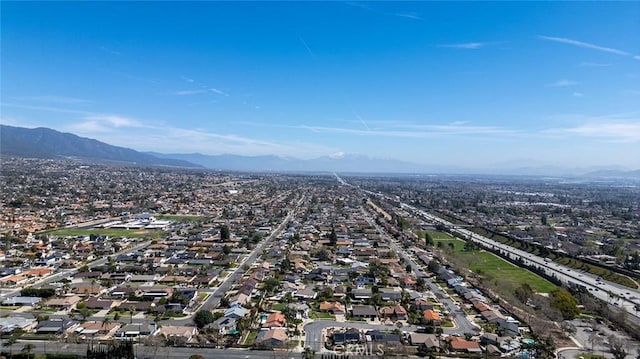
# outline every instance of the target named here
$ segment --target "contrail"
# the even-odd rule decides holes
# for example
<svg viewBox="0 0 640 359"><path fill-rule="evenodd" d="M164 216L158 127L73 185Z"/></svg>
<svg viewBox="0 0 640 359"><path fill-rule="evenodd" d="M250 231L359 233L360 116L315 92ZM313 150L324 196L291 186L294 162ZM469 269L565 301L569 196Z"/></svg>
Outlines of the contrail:
<svg viewBox="0 0 640 359"><path fill-rule="evenodd" d="M299 39L305 47L310 55L314 60L317 60L317 58L313 51L311 49L308 45L306 41L299 35Z"/></svg>

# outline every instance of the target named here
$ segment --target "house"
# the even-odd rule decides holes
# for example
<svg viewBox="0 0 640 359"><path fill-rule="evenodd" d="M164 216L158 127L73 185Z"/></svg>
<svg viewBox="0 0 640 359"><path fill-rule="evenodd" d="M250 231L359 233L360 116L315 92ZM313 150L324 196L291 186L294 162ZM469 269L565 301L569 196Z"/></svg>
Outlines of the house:
<svg viewBox="0 0 640 359"><path fill-rule="evenodd" d="M441 319L439 315L439 314L432 310L425 310L424 313L423 317L426 323L432 325L437 326L441 325Z"/></svg>
<svg viewBox="0 0 640 359"><path fill-rule="evenodd" d="M357 300L363 300L370 299L372 295L372 292L370 288L358 288L352 290L352 294L354 299Z"/></svg>
<svg viewBox="0 0 640 359"><path fill-rule="evenodd" d="M331 302L325 301L320 304L319 309L319 311L332 313L334 315L342 315L346 313L346 311L345 306L338 302Z"/></svg>
<svg viewBox="0 0 640 359"><path fill-rule="evenodd" d="M181 326L170 326L162 326L158 332L158 335L164 336L168 341L175 343L189 343L198 333L197 327Z"/></svg>
<svg viewBox="0 0 640 359"><path fill-rule="evenodd" d="M423 311L426 310L433 310L434 308L434 303L426 299L422 298L416 298L414 301L413 307L417 310Z"/></svg>
<svg viewBox="0 0 640 359"><path fill-rule="evenodd" d="M27 318L15 316L11 316L7 317L0 317L0 333L9 333L16 329L22 329L23 331L27 331L33 329L37 324L36 319L32 318Z"/></svg>
<svg viewBox="0 0 640 359"><path fill-rule="evenodd" d="M250 297L242 293L239 293L229 299L230 306L241 306L249 302L250 298Z"/></svg>
<svg viewBox="0 0 640 359"><path fill-rule="evenodd" d="M295 314L295 318L303 320L308 318L309 310L310 312L310 307L305 303L288 303L288 308L292 310Z"/></svg>
<svg viewBox="0 0 640 359"><path fill-rule="evenodd" d="M314 288L313 288L309 286L301 290L297 291L294 295L296 298L307 299L315 299L317 295L317 293Z"/></svg>
<svg viewBox="0 0 640 359"><path fill-rule="evenodd" d="M89 309L97 309L101 310L110 309L113 307L115 302L111 300L105 300L99 299L95 297L91 297L85 301L86 307Z"/></svg>
<svg viewBox="0 0 640 359"><path fill-rule="evenodd" d="M75 307L77 303L81 301L81 297L77 295L72 295L74 296L69 296L57 298L50 298L45 302L45 306L59 309L60 310L70 310Z"/></svg>
<svg viewBox="0 0 640 359"><path fill-rule="evenodd" d="M123 326L117 331L115 337L120 339L131 338L137 338L156 334L157 330L155 323L143 324L131 323Z"/></svg>
<svg viewBox="0 0 640 359"><path fill-rule="evenodd" d="M41 300L42 302L42 298L38 297L37 297L15 296L17 297L12 297L5 299L2 303L3 306L33 306L37 305Z"/></svg>
<svg viewBox="0 0 640 359"><path fill-rule="evenodd" d="M224 316L226 318L233 318L238 319L246 315L247 311L247 309L239 305L234 305L226 310Z"/></svg>
<svg viewBox="0 0 640 359"><path fill-rule="evenodd" d="M440 343L440 339L435 334L415 333L410 333L410 343L417 346L420 345L424 345L428 349L434 349L439 351L441 346Z"/></svg>
<svg viewBox="0 0 640 359"><path fill-rule="evenodd" d="M501 341L501 337L496 334L490 333L485 333L480 336L480 344L484 345L485 346L490 345L499 346Z"/></svg>
<svg viewBox="0 0 640 359"><path fill-rule="evenodd" d="M388 318L392 320L407 320L408 317L406 309L400 305L394 305L396 306L388 307L384 307L380 309L380 316L383 318Z"/></svg>
<svg viewBox="0 0 640 359"><path fill-rule="evenodd" d="M121 324L117 322L110 323L93 321L83 323L79 324L75 331L78 334L88 336L110 336L114 334Z"/></svg>
<svg viewBox="0 0 640 359"><path fill-rule="evenodd" d="M460 353L481 353L482 351L478 342L472 341L467 340L459 337L452 336L448 339L452 351Z"/></svg>
<svg viewBox="0 0 640 359"><path fill-rule="evenodd" d="M236 329L236 318L228 317L220 317L211 324L210 323L210 327L218 331L218 333L224 335L228 334Z"/></svg>
<svg viewBox="0 0 640 359"><path fill-rule="evenodd" d="M347 344L364 343L364 337L359 330L354 328L351 328L344 331L335 331L332 337L334 345L342 345Z"/></svg>
<svg viewBox="0 0 640 359"><path fill-rule="evenodd" d="M511 317L505 317L497 320L498 328L504 335L509 335L516 336L520 334L519 329L519 322L515 319Z"/></svg>
<svg viewBox="0 0 640 359"><path fill-rule="evenodd" d="M366 334L367 341L382 343L401 343L401 338L399 334L383 332L378 330L367 331Z"/></svg>
<svg viewBox="0 0 640 359"><path fill-rule="evenodd" d="M39 322L35 328L35 334L49 334L58 335L62 334L78 323L72 320L62 319L55 319L53 320L47 320Z"/></svg>
<svg viewBox="0 0 640 359"><path fill-rule="evenodd" d="M402 298L402 290L399 288L381 288L379 291L382 300L387 301L400 301Z"/></svg>
<svg viewBox="0 0 640 359"><path fill-rule="evenodd" d="M287 337L287 330L284 328L276 328L265 331L260 331L260 332L255 341L257 346L272 348L281 347L286 343Z"/></svg>
<svg viewBox="0 0 640 359"><path fill-rule="evenodd" d="M286 327L286 319L284 314L280 313L271 313L266 319L264 323L262 324L262 328L277 328Z"/></svg>
<svg viewBox="0 0 640 359"><path fill-rule="evenodd" d="M369 305L354 305L352 309L352 317L357 318L363 318L367 319L374 320L377 318L377 312L375 308L373 306Z"/></svg>

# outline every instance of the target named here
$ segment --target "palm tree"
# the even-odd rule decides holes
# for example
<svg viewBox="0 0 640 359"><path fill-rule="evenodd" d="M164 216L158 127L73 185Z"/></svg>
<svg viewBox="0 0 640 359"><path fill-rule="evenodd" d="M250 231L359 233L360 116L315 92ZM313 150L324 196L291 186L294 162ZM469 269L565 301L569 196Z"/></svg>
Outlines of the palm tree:
<svg viewBox="0 0 640 359"><path fill-rule="evenodd" d="M32 354L32 352L35 347L35 345L31 343L29 343L25 345L21 351L24 353L26 353L28 358L30 358Z"/></svg>
<svg viewBox="0 0 640 359"><path fill-rule="evenodd" d="M111 319L107 316L106 315L103 319L102 323L102 327L103 329L108 328L109 324L111 323Z"/></svg>
<svg viewBox="0 0 640 359"><path fill-rule="evenodd" d="M15 335L11 335L2 345L9 348L9 357L12 357L12 346L17 342L17 338Z"/></svg>

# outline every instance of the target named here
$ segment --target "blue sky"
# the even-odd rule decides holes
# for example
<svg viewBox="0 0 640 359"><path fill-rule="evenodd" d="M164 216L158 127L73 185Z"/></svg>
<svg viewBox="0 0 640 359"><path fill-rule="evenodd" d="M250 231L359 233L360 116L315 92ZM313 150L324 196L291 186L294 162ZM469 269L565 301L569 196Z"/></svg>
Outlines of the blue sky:
<svg viewBox="0 0 640 359"><path fill-rule="evenodd" d="M356 154L438 165L453 165L479 168L509 164L546 163L567 166L617 165L640 169L640 2L503 2L481 3L451 2L286 2L282 3L168 2L2 2L1 14L1 123L28 127L45 126L144 151L187 153L262 155L267 154L303 158Z"/></svg>

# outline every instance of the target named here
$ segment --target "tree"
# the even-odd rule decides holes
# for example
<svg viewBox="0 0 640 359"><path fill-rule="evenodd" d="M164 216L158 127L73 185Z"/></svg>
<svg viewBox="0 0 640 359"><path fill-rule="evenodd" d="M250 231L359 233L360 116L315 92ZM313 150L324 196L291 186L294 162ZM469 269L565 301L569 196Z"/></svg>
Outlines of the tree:
<svg viewBox="0 0 640 359"><path fill-rule="evenodd" d="M33 350L35 347L35 345L31 343L27 343L29 344L25 344L25 345L21 351L26 354L28 358L31 358Z"/></svg>
<svg viewBox="0 0 640 359"><path fill-rule="evenodd" d="M226 225L222 225L219 229L220 231L220 239L223 241L228 241L230 237L230 233L229 229Z"/></svg>
<svg viewBox="0 0 640 359"><path fill-rule="evenodd" d="M425 242L427 246L433 246L434 242L433 239L429 233L430 232L425 232Z"/></svg>
<svg viewBox="0 0 640 359"><path fill-rule="evenodd" d="M405 268L405 269L407 273L411 273L412 272L412 268L410 264L407 264Z"/></svg>
<svg viewBox="0 0 640 359"><path fill-rule="evenodd" d="M551 292L552 298L551 306L559 310L562 315L563 319L568 320L574 319L580 312L577 300L567 291L563 289L557 289Z"/></svg>
<svg viewBox="0 0 640 359"><path fill-rule="evenodd" d="M609 348L615 359L623 359L627 356L628 352L628 348L626 342L617 336L612 335L608 337L609 341Z"/></svg>
<svg viewBox="0 0 640 359"><path fill-rule="evenodd" d="M596 345L600 345L602 343L602 339L598 336L596 332L592 332L587 339L587 341L591 346L591 351L593 352Z"/></svg>
<svg viewBox="0 0 640 359"><path fill-rule="evenodd" d="M335 227L334 229L333 227L329 237L329 242L330 246L335 246L337 243L337 235L335 231Z"/></svg>
<svg viewBox="0 0 640 359"><path fill-rule="evenodd" d="M533 288L527 283L523 283L523 284L515 289L514 294L515 296L521 303L526 304L528 299L531 298L534 293Z"/></svg>
<svg viewBox="0 0 640 359"><path fill-rule="evenodd" d="M194 314L193 320L194 324L200 329L204 328L205 326L214 322L214 318L212 312L208 310L200 310Z"/></svg>
<svg viewBox="0 0 640 359"><path fill-rule="evenodd" d="M16 342L17 344L17 336L13 335L10 336L10 337L6 339L2 345L9 348L9 353L10 353L9 357L12 357L12 347Z"/></svg>
<svg viewBox="0 0 640 359"><path fill-rule="evenodd" d="M430 272L435 274L438 273L438 272L440 268L440 264L437 260L433 259L430 261L429 262L427 268Z"/></svg>
<svg viewBox="0 0 640 359"><path fill-rule="evenodd" d="M303 359L313 359L315 356L315 350L309 347L305 347L303 354Z"/></svg>
<svg viewBox="0 0 640 359"><path fill-rule="evenodd" d="M110 323L111 323L111 319L107 316L105 316L102 321L102 328L107 328Z"/></svg>

